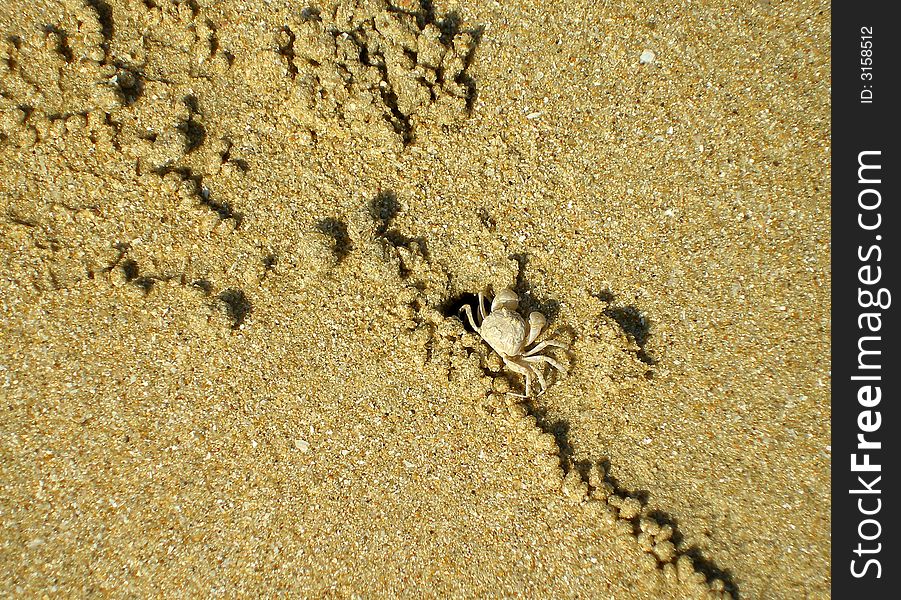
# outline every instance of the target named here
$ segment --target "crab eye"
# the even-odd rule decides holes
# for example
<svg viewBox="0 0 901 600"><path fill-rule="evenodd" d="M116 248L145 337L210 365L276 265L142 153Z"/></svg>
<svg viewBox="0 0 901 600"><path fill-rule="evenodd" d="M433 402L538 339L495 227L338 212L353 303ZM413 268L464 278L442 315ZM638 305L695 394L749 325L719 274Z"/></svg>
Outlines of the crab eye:
<svg viewBox="0 0 901 600"><path fill-rule="evenodd" d="M492 301L491 311L501 308L506 308L510 310L516 310L518 306L518 295L510 289L505 288L498 292Z"/></svg>

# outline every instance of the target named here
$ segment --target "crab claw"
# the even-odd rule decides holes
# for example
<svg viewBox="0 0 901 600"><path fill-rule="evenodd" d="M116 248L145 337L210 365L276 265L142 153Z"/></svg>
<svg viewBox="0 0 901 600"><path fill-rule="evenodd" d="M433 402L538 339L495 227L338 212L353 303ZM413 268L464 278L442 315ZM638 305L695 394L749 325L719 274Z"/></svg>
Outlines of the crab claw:
<svg viewBox="0 0 901 600"><path fill-rule="evenodd" d="M529 314L529 334L525 346L530 346L541 333L547 322L546 318L541 312L534 311Z"/></svg>
<svg viewBox="0 0 901 600"><path fill-rule="evenodd" d="M519 301L518 296L516 293L508 288L504 288L498 292L492 300L491 309L492 312L501 308L505 308L514 311L518 308Z"/></svg>

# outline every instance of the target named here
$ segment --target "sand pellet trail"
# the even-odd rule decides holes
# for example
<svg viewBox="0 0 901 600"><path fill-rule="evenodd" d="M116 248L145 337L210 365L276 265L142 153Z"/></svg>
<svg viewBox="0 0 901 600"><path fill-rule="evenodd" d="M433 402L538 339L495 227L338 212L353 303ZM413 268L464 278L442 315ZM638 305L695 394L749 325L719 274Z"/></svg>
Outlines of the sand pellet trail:
<svg viewBox="0 0 901 600"><path fill-rule="evenodd" d="M268 2L188 0L11 0L0 9L0 597L671 598L826 598L829 594L830 494L829 5L815 2L381 1ZM461 305L506 287L516 290L524 314L536 309L548 317L547 338L567 342L570 350L547 349L568 371L549 375L547 393L521 401L522 383L458 317Z"/></svg>

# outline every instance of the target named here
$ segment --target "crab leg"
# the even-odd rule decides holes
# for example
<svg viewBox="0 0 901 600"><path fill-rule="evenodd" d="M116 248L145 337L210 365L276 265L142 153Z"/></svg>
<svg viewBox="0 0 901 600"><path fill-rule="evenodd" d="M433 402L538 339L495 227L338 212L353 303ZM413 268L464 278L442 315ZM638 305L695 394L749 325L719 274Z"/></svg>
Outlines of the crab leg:
<svg viewBox="0 0 901 600"><path fill-rule="evenodd" d="M566 373L566 368L562 364L555 360L547 356L541 355L537 355L535 356L522 356L521 359L528 363L536 363L545 362L551 365L551 366L564 373Z"/></svg>
<svg viewBox="0 0 901 600"><path fill-rule="evenodd" d="M484 296L482 292L478 292L478 309L481 322L486 318L487 312Z"/></svg>
<svg viewBox="0 0 901 600"><path fill-rule="evenodd" d="M525 394L517 394L511 393L513 396L526 398L530 396L531 382L531 375L534 371L527 365L522 364L510 357L501 356L507 367L511 370L524 376L525 380Z"/></svg>
<svg viewBox="0 0 901 600"><path fill-rule="evenodd" d="M530 364L528 365L534 374L536 375L539 382L540 390L538 396L542 395L546 390L547 387L543 371L537 364ZM523 358L527 363L529 362L527 359Z"/></svg>
<svg viewBox="0 0 901 600"><path fill-rule="evenodd" d="M546 340L538 344L533 348L523 354L523 356L527 357L531 356L547 347L552 347L567 348L568 346L561 342L554 340Z"/></svg>
<svg viewBox="0 0 901 600"><path fill-rule="evenodd" d="M475 332L481 334L480 329L475 323L470 305L465 305L461 308L465 313L472 328Z"/></svg>

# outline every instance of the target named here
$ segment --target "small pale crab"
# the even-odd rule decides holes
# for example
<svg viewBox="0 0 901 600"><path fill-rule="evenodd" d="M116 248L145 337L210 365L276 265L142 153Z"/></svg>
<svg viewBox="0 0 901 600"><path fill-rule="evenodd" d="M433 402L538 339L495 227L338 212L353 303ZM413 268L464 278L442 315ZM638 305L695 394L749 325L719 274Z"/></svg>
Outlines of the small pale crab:
<svg viewBox="0 0 901 600"><path fill-rule="evenodd" d="M485 298L481 291L478 295L478 309L480 326L475 323L470 305L465 305L460 309L465 313L472 328L502 359L504 363L510 370L523 376L525 380L525 395L512 394L521 397L530 397L532 376L536 377L540 387L539 395L543 394L547 388L544 372L545 363L565 374L566 370L562 364L550 357L538 353L549 347L567 348L567 344L554 340L545 340L528 349L540 335L547 322L543 314L536 311L531 312L527 322L517 311L519 303L518 294L506 288L499 291L492 300L490 313L486 311Z"/></svg>

